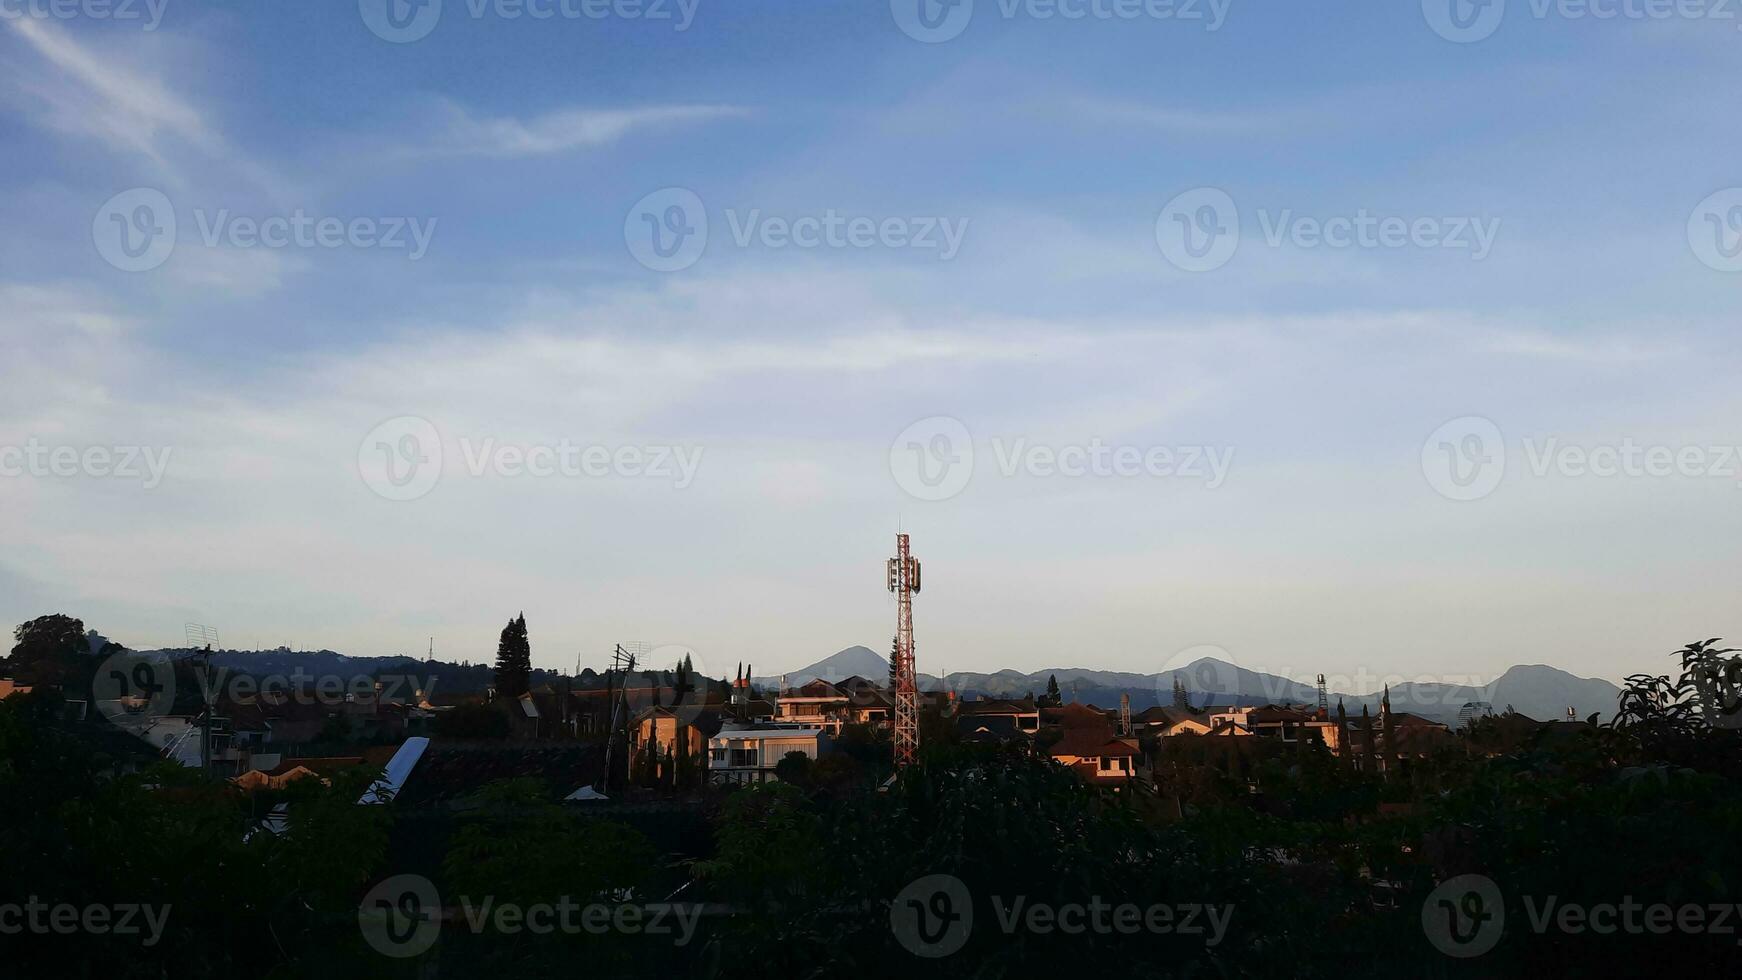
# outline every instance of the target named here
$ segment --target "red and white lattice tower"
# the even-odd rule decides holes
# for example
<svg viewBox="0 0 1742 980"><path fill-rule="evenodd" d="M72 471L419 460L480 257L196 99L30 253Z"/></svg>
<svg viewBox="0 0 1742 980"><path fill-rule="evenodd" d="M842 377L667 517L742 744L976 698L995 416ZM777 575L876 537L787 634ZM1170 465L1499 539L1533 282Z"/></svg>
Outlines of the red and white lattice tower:
<svg viewBox="0 0 1742 980"><path fill-rule="evenodd" d="M886 574L888 589L898 598L898 622L892 667L895 683L894 760L898 770L916 763L919 737L917 695L912 612L912 596L920 591L920 562L909 554L909 535L900 532L897 536L898 555L887 561Z"/></svg>

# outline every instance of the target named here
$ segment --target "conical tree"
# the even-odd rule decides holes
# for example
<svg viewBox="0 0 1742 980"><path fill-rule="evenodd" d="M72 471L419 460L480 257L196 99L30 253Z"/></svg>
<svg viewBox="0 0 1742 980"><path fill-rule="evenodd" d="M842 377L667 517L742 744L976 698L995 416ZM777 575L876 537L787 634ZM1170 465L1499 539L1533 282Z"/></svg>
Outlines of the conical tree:
<svg viewBox="0 0 1742 980"><path fill-rule="evenodd" d="M1062 694L1055 675L1049 675L1045 697L1047 704L1056 707L1062 705Z"/></svg>
<svg viewBox="0 0 1742 980"><path fill-rule="evenodd" d="M510 620L501 633L494 671L494 682L499 696L516 697L529 692L531 675L530 648L526 623L523 612L516 619Z"/></svg>

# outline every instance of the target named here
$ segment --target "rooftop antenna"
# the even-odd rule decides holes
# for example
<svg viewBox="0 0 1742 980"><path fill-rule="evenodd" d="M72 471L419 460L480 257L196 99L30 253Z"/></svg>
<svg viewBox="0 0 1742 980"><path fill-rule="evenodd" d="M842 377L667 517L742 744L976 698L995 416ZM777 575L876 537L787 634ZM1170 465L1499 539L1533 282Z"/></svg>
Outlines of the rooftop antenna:
<svg viewBox="0 0 1742 980"><path fill-rule="evenodd" d="M1321 673L1316 677L1317 693L1317 709L1321 717L1328 714L1328 700L1325 675Z"/></svg>
<svg viewBox="0 0 1742 980"><path fill-rule="evenodd" d="M909 535L897 532L897 556L886 561L886 582L889 590L898 596L898 619L895 648L895 697L894 760L898 771L916 763L919 737L917 714L917 691L912 614L912 597L921 590L921 563L910 555Z"/></svg>
<svg viewBox="0 0 1742 980"><path fill-rule="evenodd" d="M209 774L211 758L211 727L213 711L213 686L210 679L212 652L220 644L217 630L201 624L187 623L184 628L189 647L197 650L196 657L201 658L202 677L201 688L203 707L200 719L201 749L201 774Z"/></svg>

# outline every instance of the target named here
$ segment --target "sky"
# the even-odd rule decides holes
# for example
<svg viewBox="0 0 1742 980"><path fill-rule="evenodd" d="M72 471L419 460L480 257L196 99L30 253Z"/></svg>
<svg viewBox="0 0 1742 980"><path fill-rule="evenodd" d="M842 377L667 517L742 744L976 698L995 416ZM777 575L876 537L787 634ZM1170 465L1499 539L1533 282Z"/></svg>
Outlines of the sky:
<svg viewBox="0 0 1742 980"><path fill-rule="evenodd" d="M903 529L926 572L915 606L917 663L925 673L1076 666L1155 673L1206 654L1277 674L1482 679L1524 662L1605 678L1671 670L1670 651L1690 640L1737 633L1742 489L1736 338L1742 289L1741 12L1729 4L1511 0L1312 5L1246 0L994 0L780 3L757 0L410 0L240 5L169 0L0 0L0 622L64 611L135 649L182 644L187 622L215 628L223 645L489 659L503 623L524 610L539 667L602 666L617 641L683 647L707 673L792 670L853 643L886 649L895 614L881 568Z"/></svg>

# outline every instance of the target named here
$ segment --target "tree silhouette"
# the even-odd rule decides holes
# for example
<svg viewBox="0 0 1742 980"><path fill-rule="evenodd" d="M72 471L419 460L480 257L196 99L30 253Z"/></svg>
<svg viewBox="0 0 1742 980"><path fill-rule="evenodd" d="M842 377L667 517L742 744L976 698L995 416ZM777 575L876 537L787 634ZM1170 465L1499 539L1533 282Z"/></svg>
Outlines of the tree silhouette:
<svg viewBox="0 0 1742 980"><path fill-rule="evenodd" d="M501 633L494 672L494 681L498 694L507 697L517 697L529 691L531 675L530 648L525 618L523 612L516 619L510 620Z"/></svg>

